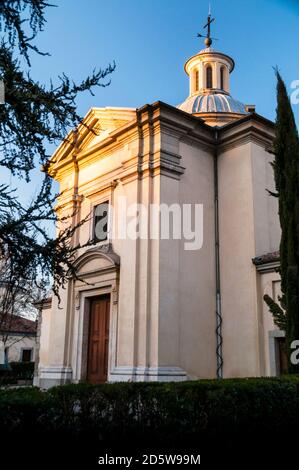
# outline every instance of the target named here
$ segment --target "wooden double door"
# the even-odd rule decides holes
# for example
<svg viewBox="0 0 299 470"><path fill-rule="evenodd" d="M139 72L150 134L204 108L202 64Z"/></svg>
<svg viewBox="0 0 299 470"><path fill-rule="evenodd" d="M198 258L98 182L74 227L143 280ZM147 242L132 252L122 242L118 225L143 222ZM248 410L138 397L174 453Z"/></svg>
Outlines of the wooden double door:
<svg viewBox="0 0 299 470"><path fill-rule="evenodd" d="M110 296L108 295L93 298L90 303L89 332L88 349L87 380L89 383L96 384L107 382L108 370L109 327L110 309Z"/></svg>

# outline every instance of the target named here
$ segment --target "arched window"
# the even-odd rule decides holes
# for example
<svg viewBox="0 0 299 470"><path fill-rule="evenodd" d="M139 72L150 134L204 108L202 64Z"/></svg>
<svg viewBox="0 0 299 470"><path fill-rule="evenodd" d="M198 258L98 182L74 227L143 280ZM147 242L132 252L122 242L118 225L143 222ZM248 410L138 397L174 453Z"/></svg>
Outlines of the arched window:
<svg viewBox="0 0 299 470"><path fill-rule="evenodd" d="M195 90L196 92L199 91L199 72L197 69L195 72Z"/></svg>
<svg viewBox="0 0 299 470"><path fill-rule="evenodd" d="M222 66L220 70L220 87L223 91L224 90L225 82L225 68Z"/></svg>
<svg viewBox="0 0 299 470"><path fill-rule="evenodd" d="M209 66L206 69L206 88L213 88L213 79L212 68L213 67Z"/></svg>

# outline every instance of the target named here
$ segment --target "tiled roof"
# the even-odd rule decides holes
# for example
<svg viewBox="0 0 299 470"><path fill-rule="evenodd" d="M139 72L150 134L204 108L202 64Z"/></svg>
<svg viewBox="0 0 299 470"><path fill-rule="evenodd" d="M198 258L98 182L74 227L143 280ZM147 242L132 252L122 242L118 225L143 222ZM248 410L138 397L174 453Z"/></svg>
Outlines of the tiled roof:
<svg viewBox="0 0 299 470"><path fill-rule="evenodd" d="M35 335L37 328L37 322L30 320L26 318L15 315L8 315L7 318L0 321L0 330L3 332L15 333L27 335Z"/></svg>
<svg viewBox="0 0 299 470"><path fill-rule="evenodd" d="M254 258L252 260L253 264L257 266L269 263L276 262L280 260L280 255L279 251L275 251L275 252L268 253Z"/></svg>

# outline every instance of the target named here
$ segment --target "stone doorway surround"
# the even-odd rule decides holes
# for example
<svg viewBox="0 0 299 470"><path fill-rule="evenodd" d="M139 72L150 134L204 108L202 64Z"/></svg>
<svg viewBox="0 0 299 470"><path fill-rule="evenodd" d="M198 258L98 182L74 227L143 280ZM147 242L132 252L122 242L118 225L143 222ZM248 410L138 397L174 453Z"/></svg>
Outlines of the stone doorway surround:
<svg viewBox="0 0 299 470"><path fill-rule="evenodd" d="M78 257L75 263L78 274L78 279L70 279L59 312L56 305L56 311L52 310L51 315L64 315L65 333L65 341L63 345L63 361L39 368L39 377L34 383L42 388L47 388L68 383L78 383L86 380L87 368L87 349L90 300L94 297L110 294L110 331L108 351L108 381L110 372L115 367L117 343L118 301L119 271L120 259L118 255L113 252L111 244L106 244L85 251Z"/></svg>
<svg viewBox="0 0 299 470"><path fill-rule="evenodd" d="M89 250L82 255L77 261L79 269L79 276L82 281L76 280L74 283L74 295L75 303L73 329L73 342L71 364L72 362L72 381L75 382L85 381L87 374L87 366L88 344L90 304L95 297L105 295L110 295L109 341L108 348L108 378L116 362L117 338L118 308L118 299L119 269L120 261L118 256L112 250L111 245L106 245L101 248Z"/></svg>

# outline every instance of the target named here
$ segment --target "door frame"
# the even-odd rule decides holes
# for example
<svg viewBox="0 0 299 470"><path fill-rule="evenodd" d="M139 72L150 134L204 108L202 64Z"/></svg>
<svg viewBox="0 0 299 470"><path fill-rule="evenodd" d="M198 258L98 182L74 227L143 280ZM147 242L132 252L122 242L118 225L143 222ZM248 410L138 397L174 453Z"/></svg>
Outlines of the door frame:
<svg viewBox="0 0 299 470"><path fill-rule="evenodd" d="M272 330L268 332L269 338L269 349L270 371L270 376L279 376L279 361L277 349L276 338L281 338L285 337L285 332L277 329L276 330Z"/></svg>
<svg viewBox="0 0 299 470"><path fill-rule="evenodd" d="M111 285L96 289L77 289L76 298L76 304L77 302L74 326L74 338L76 341L74 342L72 363L73 365L73 378L74 382L86 381L87 377L89 330L90 306L93 299L106 295L110 295L109 328L108 351L108 362L107 381L109 381L109 377L112 369L115 367L116 359L117 341L118 305L117 290L116 285Z"/></svg>
<svg viewBox="0 0 299 470"><path fill-rule="evenodd" d="M110 317L111 311L110 307L111 303L111 294L103 294L95 297L90 297L89 300L90 307L88 317L88 331L87 346L86 369L86 379L89 383L90 377L90 373L89 369L90 365L91 343L91 338L92 334L91 327L92 305L96 302L107 301L109 298L109 312L107 313L108 317L108 343L105 349L105 355L107 354L106 360L104 365L107 366L107 375L104 383L108 382L108 375L109 355L109 351L110 329ZM98 382L101 383L103 382Z"/></svg>

